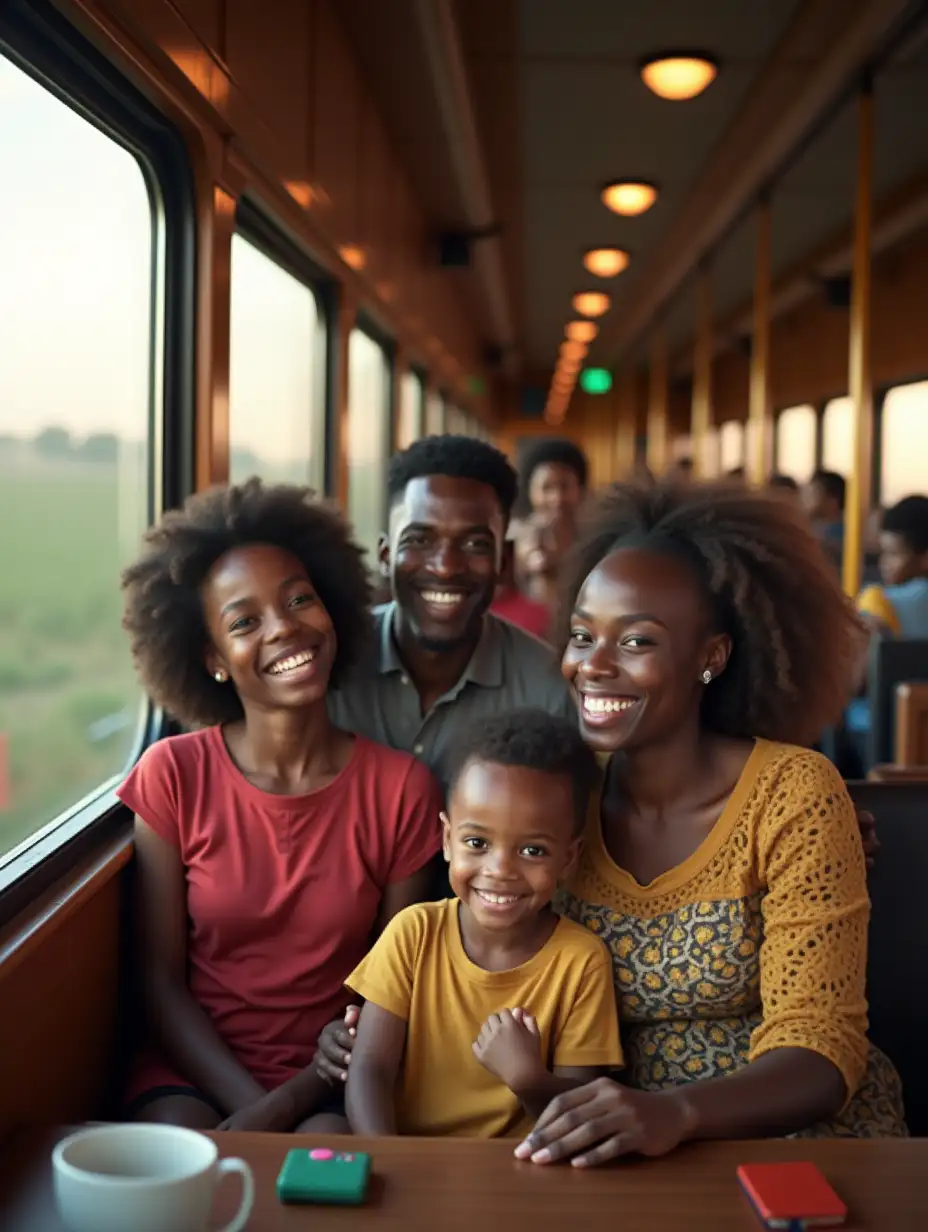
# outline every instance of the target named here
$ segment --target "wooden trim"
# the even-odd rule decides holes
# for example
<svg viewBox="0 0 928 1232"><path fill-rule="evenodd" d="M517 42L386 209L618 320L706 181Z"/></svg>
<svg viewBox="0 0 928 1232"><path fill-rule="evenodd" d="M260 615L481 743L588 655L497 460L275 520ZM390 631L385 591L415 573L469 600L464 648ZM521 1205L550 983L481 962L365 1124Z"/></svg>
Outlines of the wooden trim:
<svg viewBox="0 0 928 1232"><path fill-rule="evenodd" d="M763 199L757 208L757 224L753 330L750 372L749 419L753 426L750 454L746 459L748 480L759 485L763 484L769 476L771 466L773 438L770 367L772 270L771 259L771 209L769 199Z"/></svg>
<svg viewBox="0 0 928 1232"><path fill-rule="evenodd" d="M652 336L650 357L646 441L646 459L649 470L656 478L664 473L668 463L668 395L669 385L667 333L665 323L661 320L655 328Z"/></svg>
<svg viewBox="0 0 928 1232"><path fill-rule="evenodd" d="M229 396L231 277L231 244L235 229L237 198L218 184L213 184L209 205L203 207L200 218L201 250L206 256L199 264L198 295L198 362L196 438L196 484L198 490L229 482L230 459Z"/></svg>
<svg viewBox="0 0 928 1232"><path fill-rule="evenodd" d="M858 157L849 341L848 387L854 408L854 464L848 479L845 509L844 552L842 578L846 593L853 597L860 590L867 519L871 502L871 458L873 419L873 397L871 367L871 250L874 120L874 104L872 86L868 82L860 92L858 118Z"/></svg>
<svg viewBox="0 0 928 1232"><path fill-rule="evenodd" d="M0 932L0 982L27 957L41 946L45 938L62 927L85 902L129 864L133 851L132 831L128 831L112 840L102 851L88 858L59 880Z"/></svg>
<svg viewBox="0 0 928 1232"><path fill-rule="evenodd" d="M694 369L692 389L691 422L693 473L696 478L703 477L705 470L707 440L712 421L712 346L713 340L712 287L711 268L705 263L700 272L697 286L696 333L694 352Z"/></svg>

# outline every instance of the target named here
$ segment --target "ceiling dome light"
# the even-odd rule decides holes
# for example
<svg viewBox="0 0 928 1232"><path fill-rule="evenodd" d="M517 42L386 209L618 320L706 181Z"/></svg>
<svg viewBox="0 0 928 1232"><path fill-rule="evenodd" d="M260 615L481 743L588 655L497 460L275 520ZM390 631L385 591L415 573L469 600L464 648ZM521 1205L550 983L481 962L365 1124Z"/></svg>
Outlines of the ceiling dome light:
<svg viewBox="0 0 928 1232"><path fill-rule="evenodd" d="M701 52L666 52L654 57L650 57L640 65L640 75L646 86L656 95L667 100L678 101L688 100L697 97L714 81L718 74L718 64L709 56Z"/></svg>
<svg viewBox="0 0 928 1232"><path fill-rule="evenodd" d="M622 216L635 216L645 213L654 203L658 194L658 189L654 184L644 181L616 181L605 185L601 191L601 200L611 211Z"/></svg>
<svg viewBox="0 0 928 1232"><path fill-rule="evenodd" d="M598 333L598 327L594 322L586 320L570 321L566 327L565 333L568 340L589 343L595 339Z"/></svg>
<svg viewBox="0 0 928 1232"><path fill-rule="evenodd" d="M582 342L566 340L560 344L559 353L563 358L568 360L581 359L585 356L588 350L588 344Z"/></svg>
<svg viewBox="0 0 928 1232"><path fill-rule="evenodd" d="M588 272L598 277L605 278L615 277L627 268L629 261L629 254L624 250L613 247L605 247L588 250L584 255L583 263Z"/></svg>
<svg viewBox="0 0 928 1232"><path fill-rule="evenodd" d="M580 292L573 297L572 306L576 312L582 316L595 318L603 315L609 310L611 303L610 297L602 292Z"/></svg>

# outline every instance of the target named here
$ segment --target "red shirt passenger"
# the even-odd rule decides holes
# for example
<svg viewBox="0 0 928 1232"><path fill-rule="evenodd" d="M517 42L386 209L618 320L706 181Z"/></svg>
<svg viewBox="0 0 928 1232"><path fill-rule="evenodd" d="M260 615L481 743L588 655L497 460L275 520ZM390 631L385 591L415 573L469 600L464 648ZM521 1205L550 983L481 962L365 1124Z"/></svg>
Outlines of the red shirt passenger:
<svg viewBox="0 0 928 1232"><path fill-rule="evenodd" d="M543 640L547 640L550 617L548 610L545 606L530 599L517 590L511 589L502 592L493 602L490 610L496 615Z"/></svg>
<svg viewBox="0 0 928 1232"><path fill-rule="evenodd" d="M370 632L369 585L363 558L342 518L303 488L249 483L200 493L147 534L143 556L125 574L126 624L143 681L153 699L196 731L160 741L147 750L119 792L134 814L142 941L141 974L153 1051L139 1061L128 1095L130 1116L206 1129L291 1130L311 1119L319 1132L345 1132L347 1122L314 1058L321 1029L342 1016L347 1000L342 983L391 916L427 894L440 844L440 791L429 770L409 755L352 735L331 723L325 700L330 681L355 662Z"/></svg>

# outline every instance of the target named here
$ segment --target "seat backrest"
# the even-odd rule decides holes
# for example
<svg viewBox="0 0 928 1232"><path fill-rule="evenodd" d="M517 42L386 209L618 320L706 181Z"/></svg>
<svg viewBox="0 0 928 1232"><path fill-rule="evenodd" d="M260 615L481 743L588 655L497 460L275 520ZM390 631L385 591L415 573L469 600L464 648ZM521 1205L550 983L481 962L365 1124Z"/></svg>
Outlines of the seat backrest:
<svg viewBox="0 0 928 1232"><path fill-rule="evenodd" d="M847 785L856 806L873 814L881 846L868 879L872 907L867 978L871 1040L893 1060L902 1080L910 1131L921 1136L928 1136L928 1067L925 1063L925 1044L928 1039L928 825L928 785L908 783L851 783Z"/></svg>
<svg viewBox="0 0 928 1232"><path fill-rule="evenodd" d="M896 686L903 681L928 681L928 640L898 640L873 638L870 647L868 665L868 693L870 704L870 732L867 762L869 766L894 762Z"/></svg>

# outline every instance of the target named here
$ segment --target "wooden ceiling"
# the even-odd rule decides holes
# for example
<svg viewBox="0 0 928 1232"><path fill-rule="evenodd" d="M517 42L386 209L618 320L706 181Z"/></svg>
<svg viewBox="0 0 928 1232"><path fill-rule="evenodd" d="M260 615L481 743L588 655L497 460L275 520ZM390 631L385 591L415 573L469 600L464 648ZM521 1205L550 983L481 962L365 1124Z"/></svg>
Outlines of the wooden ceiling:
<svg viewBox="0 0 928 1232"><path fill-rule="evenodd" d="M854 85L877 55L875 197L902 201L915 221L928 190L928 53L917 33L926 5L902 0L653 0L343 0L344 20L437 235L448 228L501 224L501 236L476 242L471 272L450 274L466 286L488 344L503 349L514 372L544 380L552 368L574 292L596 284L580 263L584 248L612 243L632 251L629 269L602 285L614 298L589 360L612 366L640 350L656 318L665 318L674 349L684 354L693 333L692 272L708 255L714 267L714 301L723 345L733 345L748 331L743 311L750 302L753 267L752 203L771 187L775 281L814 294L817 273L839 271L851 213L856 157ZM684 104L655 98L639 81L636 64L646 54L677 46L703 47L722 63L718 80L700 97ZM618 219L599 202L598 188L606 180L625 177L652 179L662 188L656 206L638 219ZM884 53L904 29L908 35L889 58Z"/></svg>

